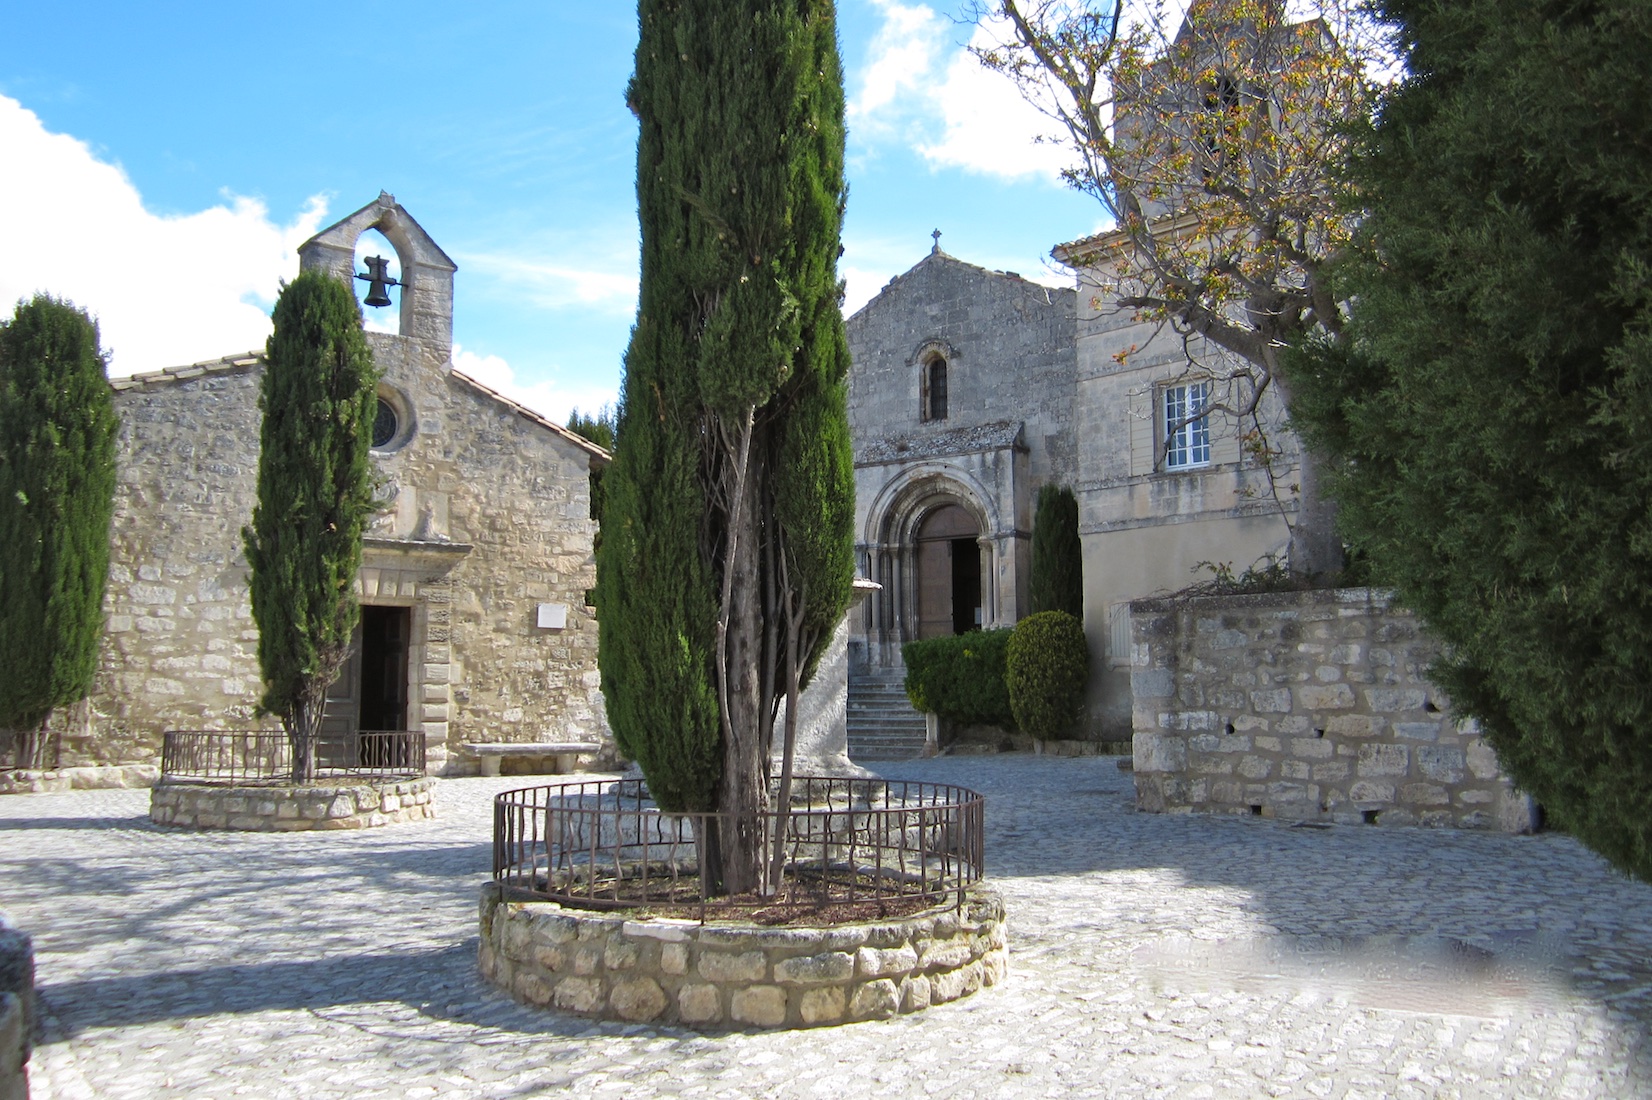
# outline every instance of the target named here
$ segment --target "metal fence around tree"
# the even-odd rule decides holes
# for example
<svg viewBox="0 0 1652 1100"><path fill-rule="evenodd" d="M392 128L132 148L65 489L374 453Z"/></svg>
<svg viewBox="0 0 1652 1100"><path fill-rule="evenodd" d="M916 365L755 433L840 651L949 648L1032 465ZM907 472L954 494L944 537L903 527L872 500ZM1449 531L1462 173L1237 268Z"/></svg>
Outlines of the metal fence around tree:
<svg viewBox="0 0 1652 1100"><path fill-rule="evenodd" d="M229 785L265 785L289 782L293 766L292 741L281 731L168 730L164 733L162 761L163 780ZM321 736L316 741L314 784L330 780L383 781L418 778L426 772L426 740L423 731L359 731Z"/></svg>
<svg viewBox="0 0 1652 1100"><path fill-rule="evenodd" d="M972 790L943 784L851 778L794 778L792 805L744 817L731 813L667 813L652 802L642 780L570 782L508 791L495 797L493 874L509 896L532 896L590 909L643 908L699 918L759 911L784 920L787 911L836 908L842 913L874 916L948 902L961 906L968 887L982 878L984 867L984 797ZM714 896L706 845L718 830L737 826L753 827L766 865L778 834L784 836L780 881L760 895Z"/></svg>

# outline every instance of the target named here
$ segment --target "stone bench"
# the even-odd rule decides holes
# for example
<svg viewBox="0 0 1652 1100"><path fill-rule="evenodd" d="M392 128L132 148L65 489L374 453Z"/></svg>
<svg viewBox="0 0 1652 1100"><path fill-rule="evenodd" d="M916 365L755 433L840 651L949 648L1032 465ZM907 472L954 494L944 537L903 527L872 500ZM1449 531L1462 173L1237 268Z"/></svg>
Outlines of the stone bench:
<svg viewBox="0 0 1652 1100"><path fill-rule="evenodd" d="M520 757L541 759L554 756L556 760L556 774L562 774L573 770L578 755L600 752L600 744L593 742L503 743L481 743L467 742L462 745L464 750L480 758L482 776L497 776L501 774L501 765L505 757Z"/></svg>

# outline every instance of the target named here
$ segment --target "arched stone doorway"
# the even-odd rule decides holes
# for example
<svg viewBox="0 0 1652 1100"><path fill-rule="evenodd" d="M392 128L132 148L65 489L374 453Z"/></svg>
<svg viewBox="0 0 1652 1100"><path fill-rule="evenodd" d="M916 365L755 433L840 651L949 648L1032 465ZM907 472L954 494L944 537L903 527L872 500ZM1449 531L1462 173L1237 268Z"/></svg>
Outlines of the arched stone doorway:
<svg viewBox="0 0 1652 1100"><path fill-rule="evenodd" d="M983 625L983 569L979 523L964 507L950 502L926 513L918 526L916 538L917 607L917 637L921 639L964 633Z"/></svg>
<svg viewBox="0 0 1652 1100"><path fill-rule="evenodd" d="M882 586L851 620L850 666L861 670L901 669L901 645L910 641L1012 624L1015 620L1022 533L994 506L996 502L970 471L953 463L925 462L903 470L870 502L865 521L866 538L858 545L862 574Z"/></svg>

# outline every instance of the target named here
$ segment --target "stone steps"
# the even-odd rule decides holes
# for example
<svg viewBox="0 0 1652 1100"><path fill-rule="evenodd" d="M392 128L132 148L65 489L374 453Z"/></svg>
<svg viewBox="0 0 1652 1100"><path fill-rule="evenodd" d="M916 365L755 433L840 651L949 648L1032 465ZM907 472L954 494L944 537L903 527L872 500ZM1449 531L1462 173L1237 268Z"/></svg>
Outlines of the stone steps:
<svg viewBox="0 0 1652 1100"><path fill-rule="evenodd" d="M893 676L873 676L851 677L847 707L848 747L851 760L897 760L918 758L923 754L927 730L924 716L912 708L904 689L901 674Z"/></svg>

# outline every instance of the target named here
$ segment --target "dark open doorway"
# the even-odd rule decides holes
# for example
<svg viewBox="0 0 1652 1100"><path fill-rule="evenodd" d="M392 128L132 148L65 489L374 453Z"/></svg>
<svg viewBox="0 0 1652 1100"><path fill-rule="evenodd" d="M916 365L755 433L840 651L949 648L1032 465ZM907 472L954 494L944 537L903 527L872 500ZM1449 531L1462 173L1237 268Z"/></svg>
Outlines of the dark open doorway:
<svg viewBox="0 0 1652 1100"><path fill-rule="evenodd" d="M411 625L411 608L366 606L361 608L361 628L359 658L361 663L359 729L373 731L399 731L407 729L408 679L408 654Z"/></svg>
<svg viewBox="0 0 1652 1100"><path fill-rule="evenodd" d="M981 627L981 587L980 548L975 538L959 538L950 540L952 575L952 613L954 634L962 634Z"/></svg>

